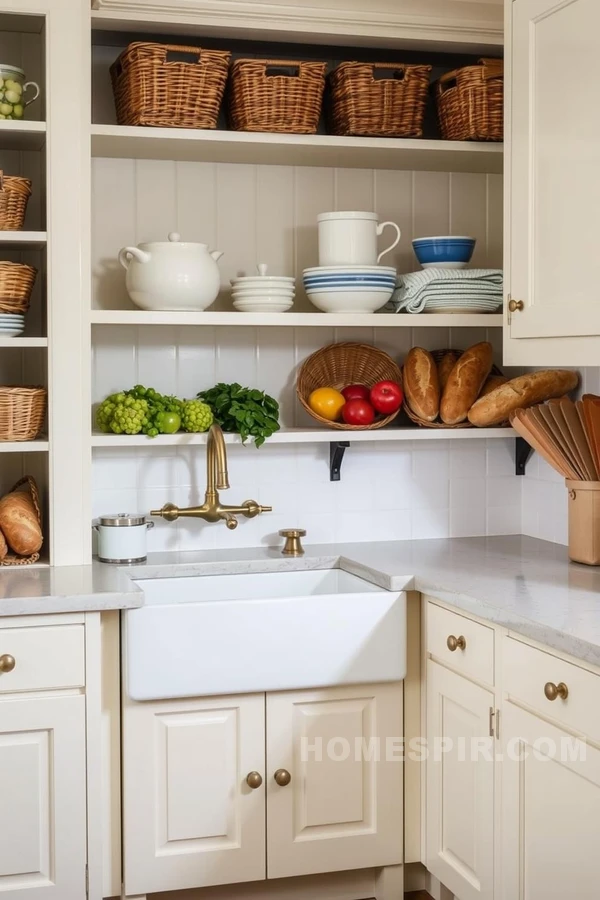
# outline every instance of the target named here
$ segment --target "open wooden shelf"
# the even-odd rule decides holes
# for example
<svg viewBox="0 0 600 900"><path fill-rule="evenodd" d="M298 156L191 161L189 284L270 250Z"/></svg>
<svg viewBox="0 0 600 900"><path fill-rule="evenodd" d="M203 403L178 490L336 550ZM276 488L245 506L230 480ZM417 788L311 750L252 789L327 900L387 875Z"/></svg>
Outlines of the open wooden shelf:
<svg viewBox="0 0 600 900"><path fill-rule="evenodd" d="M155 312L140 310L91 310L91 321L92 325L174 325L189 326L193 325L216 326L277 326L300 327L304 326L333 327L488 327L502 327L503 314L377 314L348 314L308 313L243 313L234 311L216 312L197 312L165 311Z"/></svg>
<svg viewBox="0 0 600 900"><path fill-rule="evenodd" d="M26 452L47 452L49 448L48 440L43 438L27 441L0 441L0 453L9 452L23 453Z"/></svg>
<svg viewBox="0 0 600 900"><path fill-rule="evenodd" d="M295 166L321 166L341 168L369 168L423 171L486 173L500 174L503 169L503 144L417 139L343 137L331 135L297 135L135 126L97 125L91 127L92 157L257 164Z"/></svg>
<svg viewBox="0 0 600 900"><path fill-rule="evenodd" d="M43 248L47 242L47 233L44 231L0 231L0 246L7 248L18 248L22 247L31 248Z"/></svg>
<svg viewBox="0 0 600 900"><path fill-rule="evenodd" d="M46 122L27 121L0 120L0 148L4 150L39 150L44 146L46 138Z"/></svg>
<svg viewBox="0 0 600 900"><path fill-rule="evenodd" d="M48 347L48 339L45 337L8 337L0 336L0 348L10 348L14 349L35 347L39 348Z"/></svg>
<svg viewBox="0 0 600 900"><path fill-rule="evenodd" d="M507 439L516 437L516 432L511 428L435 429L415 427L390 427L382 429L358 431L316 428L283 428L268 439L266 443L279 444L329 443L338 441L365 442L459 440ZM94 432L91 441L92 447L149 447L202 445L207 443L207 433L197 434L180 433L173 435L161 435L151 438L143 434L133 435L120 435ZM241 437L236 434L225 434L226 444L241 444Z"/></svg>

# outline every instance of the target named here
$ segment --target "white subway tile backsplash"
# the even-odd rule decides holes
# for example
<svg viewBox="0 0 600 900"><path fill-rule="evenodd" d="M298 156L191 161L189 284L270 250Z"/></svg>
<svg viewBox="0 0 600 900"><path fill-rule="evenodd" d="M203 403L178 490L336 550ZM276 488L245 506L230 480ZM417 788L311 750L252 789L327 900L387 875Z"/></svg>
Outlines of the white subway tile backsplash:
<svg viewBox="0 0 600 900"><path fill-rule="evenodd" d="M425 508L412 510L412 520L411 537L413 540L424 539L445 538L449 537L449 510L446 508Z"/></svg>
<svg viewBox="0 0 600 900"><path fill-rule="evenodd" d="M486 530L486 515L485 504L481 503L473 506L469 505L451 508L449 512L450 529L449 534L450 537L466 537L484 534Z"/></svg>

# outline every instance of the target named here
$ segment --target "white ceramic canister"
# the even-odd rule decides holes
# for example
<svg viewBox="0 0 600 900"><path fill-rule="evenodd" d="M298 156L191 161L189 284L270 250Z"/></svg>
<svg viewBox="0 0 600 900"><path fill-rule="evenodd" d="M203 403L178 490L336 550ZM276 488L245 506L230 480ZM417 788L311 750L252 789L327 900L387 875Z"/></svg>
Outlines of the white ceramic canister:
<svg viewBox="0 0 600 900"><path fill-rule="evenodd" d="M389 221L378 224L377 213L355 211L324 212L317 216L318 230L319 266L372 265L378 264L382 257L396 247L401 237L401 231L396 223ZM388 225L396 231L396 237L393 243L378 254L377 249L377 238Z"/></svg>
<svg viewBox="0 0 600 900"><path fill-rule="evenodd" d="M107 563L125 564L143 562L147 558L146 538L148 529L154 527L154 521L147 521L145 515L121 513L100 517L94 526L98 533L98 541L97 554L100 561Z"/></svg>

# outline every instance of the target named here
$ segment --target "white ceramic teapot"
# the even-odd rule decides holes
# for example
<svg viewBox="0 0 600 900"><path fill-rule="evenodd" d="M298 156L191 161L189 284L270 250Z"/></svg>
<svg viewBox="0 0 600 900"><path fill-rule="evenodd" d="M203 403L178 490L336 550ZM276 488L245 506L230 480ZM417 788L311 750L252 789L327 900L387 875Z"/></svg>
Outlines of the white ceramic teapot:
<svg viewBox="0 0 600 900"><path fill-rule="evenodd" d="M168 242L141 243L137 247L129 246L120 250L118 260L126 270L126 288L131 299L138 307L148 310L204 310L212 304L217 297L220 287L220 275L217 262L224 253L217 251L209 251L207 244L181 242L179 233L171 232L168 236Z"/></svg>

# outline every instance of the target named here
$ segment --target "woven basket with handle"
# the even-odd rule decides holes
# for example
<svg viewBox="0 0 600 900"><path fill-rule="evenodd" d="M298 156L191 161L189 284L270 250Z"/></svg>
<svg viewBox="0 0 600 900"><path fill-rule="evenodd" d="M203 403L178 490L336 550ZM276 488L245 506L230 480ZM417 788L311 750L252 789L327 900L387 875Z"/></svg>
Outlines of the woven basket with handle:
<svg viewBox="0 0 600 900"><path fill-rule="evenodd" d="M457 69L443 75L435 84L435 94L440 128L444 139L457 140L503 141L503 61L496 59L480 59L478 64Z"/></svg>
<svg viewBox="0 0 600 900"><path fill-rule="evenodd" d="M325 83L326 63L262 59L236 59L231 66L229 97L229 118L232 129L241 131L307 134L316 132L319 120Z"/></svg>
<svg viewBox="0 0 600 900"><path fill-rule="evenodd" d="M22 230L23 228L27 204L31 195L31 180L18 176L5 176L0 169L0 230Z"/></svg>
<svg viewBox="0 0 600 900"><path fill-rule="evenodd" d="M24 485L26 485L32 501L40 528L42 528L42 518L41 514L38 488L33 476L24 476L12 487L9 493L13 493ZM0 566L20 566L33 564L39 560L40 556L39 552L33 553L28 556L20 556L9 551L2 561L0 559Z"/></svg>
<svg viewBox="0 0 600 900"><path fill-rule="evenodd" d="M46 408L47 390L43 387L0 386L0 441L27 441L35 439L40 432L43 424Z"/></svg>
<svg viewBox="0 0 600 900"><path fill-rule="evenodd" d="M29 308L31 292L36 278L37 270L33 267L25 264L7 261L0 261L0 313L25 313Z"/></svg>
<svg viewBox="0 0 600 900"><path fill-rule="evenodd" d="M330 74L331 98L331 122L333 133L342 135L421 137L423 132L423 118L427 99L431 66L425 65L406 65L379 63L343 62Z"/></svg>
<svg viewBox="0 0 600 900"><path fill-rule="evenodd" d="M329 345L318 350L305 360L299 371L296 388L299 401L307 412L316 420L327 427L342 430L371 430L381 428L394 420L399 412L375 420L371 425L365 426L350 425L340 422L331 421L315 413L308 404L308 399L312 391L320 387L329 387L340 390L351 384L361 384L371 387L381 380L390 380L402 384L401 370L388 354L372 346L349 342Z"/></svg>
<svg viewBox="0 0 600 900"><path fill-rule="evenodd" d="M215 129L227 78L230 55L228 51L204 50L198 47L144 42L134 42L127 47L110 68L118 124L209 129Z"/></svg>
<svg viewBox="0 0 600 900"><path fill-rule="evenodd" d="M475 428L468 420L452 425L446 424L439 419L433 422L422 419L413 412L409 405L405 395L403 409L410 420L414 423L425 428L442 429ZM460 350L453 350L444 349L438 350L430 351L437 365L445 354L449 352L455 353L458 359L464 351ZM492 375L502 375L501 370L494 364L490 373Z"/></svg>

